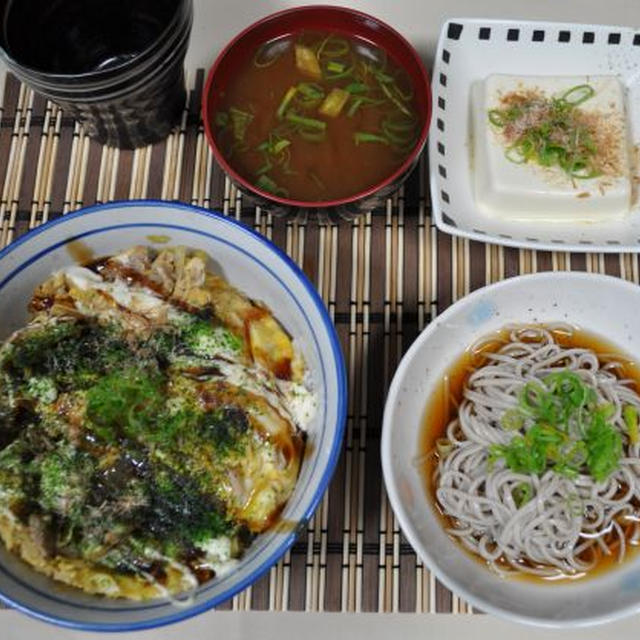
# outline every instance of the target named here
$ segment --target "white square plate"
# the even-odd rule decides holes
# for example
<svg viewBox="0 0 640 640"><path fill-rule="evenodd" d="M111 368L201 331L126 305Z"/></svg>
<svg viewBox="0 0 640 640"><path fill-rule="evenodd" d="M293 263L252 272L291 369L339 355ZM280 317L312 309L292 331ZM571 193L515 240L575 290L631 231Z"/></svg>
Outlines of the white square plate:
<svg viewBox="0 0 640 640"><path fill-rule="evenodd" d="M492 74L573 76L588 75L616 75L624 86L636 191L638 187L638 161L640 150L640 32L624 27L545 22L454 19L445 23L440 34L433 74L432 87L434 111L429 140L431 198L435 223L441 231L481 241L540 250L597 252L640 252L640 204L636 195L629 215L606 223L544 222L511 221L489 217L478 209L474 199L470 147L471 116L470 109L472 86Z"/></svg>

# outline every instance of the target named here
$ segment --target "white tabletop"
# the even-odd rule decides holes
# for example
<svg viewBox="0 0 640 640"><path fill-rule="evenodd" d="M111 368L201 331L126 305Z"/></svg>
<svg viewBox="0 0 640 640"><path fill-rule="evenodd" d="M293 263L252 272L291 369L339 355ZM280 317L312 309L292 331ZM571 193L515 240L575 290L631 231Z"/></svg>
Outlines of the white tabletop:
<svg viewBox="0 0 640 640"><path fill-rule="evenodd" d="M562 631L532 628L496 619L487 615L420 614L359 614L286 612L286 613L220 611L208 613L175 625L142 632L119 634L103 634L74 632L32 620L16 612L0 613L0 638L10 640L96 640L111 637L117 640L288 640L292 638L307 640L354 640L362 638L369 640L614 640L635 640L638 636L640 617L593 628Z"/></svg>
<svg viewBox="0 0 640 640"><path fill-rule="evenodd" d="M640 616L604 626L583 630L557 632L524 627L485 616L438 614L368 614L212 612L173 626L146 632L117 635L121 639L160 640L218 639L231 640L249 638L272 640L301 636L306 640L343 640L362 637L368 640L423 639L507 640L533 638L572 640L621 640L639 637ZM482 17L596 23L640 27L640 0L341 0L325 0L324 4L347 5L377 16L403 33L420 52L428 64L432 58L441 24L451 17ZM188 69L208 68L219 51L230 38L252 22L272 12L307 3L284 0L195 0L194 30L186 64ZM88 634L55 628L12 611L0 612L0 640L48 640L105 638L100 634Z"/></svg>
<svg viewBox="0 0 640 640"><path fill-rule="evenodd" d="M640 27L640 3L636 0L337 0L326 0L320 3L300 2L293 0L194 0L195 11L193 35L190 49L187 56L188 69L208 68L221 48L236 34L256 20L276 11L306 4L320 4L348 6L377 16L404 34L429 63L434 53L441 25L446 19L456 17L477 17L511 19L543 20L618 25Z"/></svg>

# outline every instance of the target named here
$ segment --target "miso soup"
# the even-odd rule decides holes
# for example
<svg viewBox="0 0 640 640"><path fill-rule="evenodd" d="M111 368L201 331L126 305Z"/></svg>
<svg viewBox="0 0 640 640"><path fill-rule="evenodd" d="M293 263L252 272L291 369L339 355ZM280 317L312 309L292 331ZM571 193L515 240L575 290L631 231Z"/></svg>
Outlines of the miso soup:
<svg viewBox="0 0 640 640"><path fill-rule="evenodd" d="M212 125L220 150L227 161L243 178L257 187L278 196L308 202L327 201L349 197L374 186L388 177L401 165L416 145L423 124L414 96L414 88L407 73L382 50L363 40L332 33L306 31L264 43L239 69L222 94Z"/></svg>

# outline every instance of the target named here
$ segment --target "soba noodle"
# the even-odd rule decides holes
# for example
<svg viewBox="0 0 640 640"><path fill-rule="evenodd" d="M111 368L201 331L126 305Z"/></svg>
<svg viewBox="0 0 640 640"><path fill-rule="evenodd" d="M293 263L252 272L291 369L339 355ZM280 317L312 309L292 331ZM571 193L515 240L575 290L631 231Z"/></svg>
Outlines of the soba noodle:
<svg viewBox="0 0 640 640"><path fill-rule="evenodd" d="M457 417L447 426L445 446L441 446L434 478L437 503L452 525L447 531L469 549L485 560L498 572L522 571L548 577L582 574L592 568L603 555L611 554L616 547L619 560L625 556L629 542L637 544L640 534L640 444L629 435L623 412L628 406L640 409L640 397L630 387L630 381L618 378L614 371L620 366L614 362L601 363L594 351L584 348L566 348L557 343L552 332L544 328L521 327L512 330L508 343L496 352L485 354L486 364L475 370L468 379ZM531 420L525 419L518 431L506 430L503 425L505 412L517 410L524 385L532 381L544 386L544 379L551 373L566 370L573 372L597 395L597 406L608 406L607 424L621 433L622 451L615 469L602 481L595 480L585 465L571 477L548 467L541 473L521 473L511 470L504 459L495 459L491 452L509 444L516 435L524 436L532 426ZM522 486L528 486L526 500L516 500Z"/></svg>

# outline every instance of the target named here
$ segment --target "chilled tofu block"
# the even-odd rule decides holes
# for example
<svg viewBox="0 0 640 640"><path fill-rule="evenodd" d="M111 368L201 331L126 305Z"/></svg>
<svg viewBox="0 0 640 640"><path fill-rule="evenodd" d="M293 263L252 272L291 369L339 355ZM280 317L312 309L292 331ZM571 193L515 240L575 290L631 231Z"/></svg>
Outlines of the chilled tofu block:
<svg viewBox="0 0 640 640"><path fill-rule="evenodd" d="M472 164L477 205L486 215L514 220L600 222L625 216L630 211L632 194L630 159L623 86L615 76L516 76L495 74L474 85L472 92Z"/></svg>

